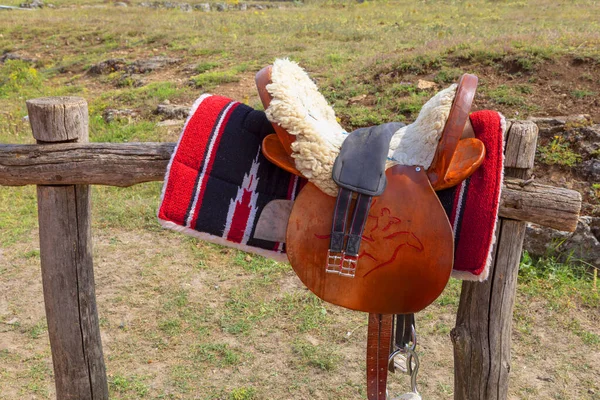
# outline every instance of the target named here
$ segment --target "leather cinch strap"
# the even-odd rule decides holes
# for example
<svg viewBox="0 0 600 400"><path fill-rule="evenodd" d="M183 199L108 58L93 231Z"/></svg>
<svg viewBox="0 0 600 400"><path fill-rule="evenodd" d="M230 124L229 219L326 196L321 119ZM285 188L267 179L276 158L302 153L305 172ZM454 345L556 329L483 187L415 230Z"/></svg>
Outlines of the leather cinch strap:
<svg viewBox="0 0 600 400"><path fill-rule="evenodd" d="M349 233L346 248L346 256L357 257L359 253L359 249L363 232L365 227L372 199L372 197L360 193L357 198Z"/></svg>
<svg viewBox="0 0 600 400"><path fill-rule="evenodd" d="M330 251L333 253L341 253L344 249L344 243L346 228L346 220L347 222L352 196L352 191L340 187L336 201L336 205L333 218L332 229L330 243Z"/></svg>
<svg viewBox="0 0 600 400"><path fill-rule="evenodd" d="M398 314L393 317L395 324L393 324L393 333L394 341L392 346L391 351L392 352L398 349L403 349L412 342L414 341L413 329L415 326L415 314ZM394 372L393 371L393 364L390 364L390 371Z"/></svg>
<svg viewBox="0 0 600 400"><path fill-rule="evenodd" d="M388 369L388 362L392 332L392 325L393 315L375 314L369 314L367 348L367 396L368 400L386 400L386 389Z"/></svg>

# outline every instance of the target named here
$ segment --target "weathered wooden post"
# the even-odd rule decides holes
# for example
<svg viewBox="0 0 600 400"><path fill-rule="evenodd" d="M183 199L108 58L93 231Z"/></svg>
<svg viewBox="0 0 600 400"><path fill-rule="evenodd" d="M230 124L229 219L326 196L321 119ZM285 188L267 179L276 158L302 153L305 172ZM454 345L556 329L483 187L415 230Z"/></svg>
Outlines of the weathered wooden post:
<svg viewBox="0 0 600 400"><path fill-rule="evenodd" d="M510 362L511 331L513 310L517 284L518 267L520 262L526 226L526 222L499 217L496 233L496 243L489 277L486 282L463 282L456 325L451 334L454 350L455 380L455 390L454 399L459 400L501 400L507 398ZM512 124L508 132L505 150L505 177L528 178L534 165L538 128L533 122L520 121Z"/></svg>
<svg viewBox="0 0 600 400"><path fill-rule="evenodd" d="M49 336L52 353L57 399L62 400L108 400L108 389L97 312L94 284L91 235L90 191L88 185L71 185L51 186L37 185L42 280ZM73 97L37 98L27 101L30 122L37 144L75 142L88 142L88 109L85 99Z"/></svg>

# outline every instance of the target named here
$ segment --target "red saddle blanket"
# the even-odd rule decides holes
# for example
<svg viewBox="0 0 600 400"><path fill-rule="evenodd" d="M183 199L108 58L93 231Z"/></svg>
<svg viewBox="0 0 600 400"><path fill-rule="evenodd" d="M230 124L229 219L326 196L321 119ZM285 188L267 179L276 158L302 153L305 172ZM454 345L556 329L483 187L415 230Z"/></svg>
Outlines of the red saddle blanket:
<svg viewBox="0 0 600 400"><path fill-rule="evenodd" d="M262 139L274 130L263 112L221 96L203 95L194 104L167 169L158 214L159 221L163 227L185 233L207 241L254 253L281 261L286 261L285 244L255 238L254 231L259 217L264 207L272 200L294 200L306 181L270 163L261 153ZM503 154L503 118L497 112L481 111L470 115L477 137L484 142L487 152L485 162L471 177L456 187L437 193L452 225L455 237L455 252L454 275L460 279L479 280L486 279L494 238L502 176Z"/></svg>

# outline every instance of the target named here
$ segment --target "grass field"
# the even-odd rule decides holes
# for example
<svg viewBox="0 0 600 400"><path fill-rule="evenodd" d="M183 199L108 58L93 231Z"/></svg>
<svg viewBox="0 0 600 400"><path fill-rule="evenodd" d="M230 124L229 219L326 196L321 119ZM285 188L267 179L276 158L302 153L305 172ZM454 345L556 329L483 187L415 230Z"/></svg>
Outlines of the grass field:
<svg viewBox="0 0 600 400"><path fill-rule="evenodd" d="M175 141L181 127L157 127L156 105L168 99L173 104L190 104L204 91L222 94L259 108L253 81L254 73L277 57L290 57L310 71L348 129L394 120L411 121L435 90L415 90L417 79L435 81L440 89L467 71L481 77L475 107L497 109L512 118L587 113L600 122L600 3L591 0L451 1L313 1L306 4L285 3L285 8L211 13L146 8L133 1L126 8L95 0L57 0L54 7L31 11L0 11L0 54L10 52L24 59L0 62L0 143L33 143L24 100L47 95L76 95L88 99L91 141ZM161 230L155 217L161 183L148 183L129 188L93 187L93 220L96 290L111 399L365 399L364 371L366 316L323 303L305 289L288 266ZM600 399L600 297L587 269L558 263L551 257L536 261L523 257L514 318L510 399ZM0 400L54 398L54 387L41 284L35 187L0 188ZM418 317L421 361L420 388L427 399L453 398L453 361L450 339L460 292L460 282L452 280L443 295ZM146 73L131 69L134 62L159 56L176 59L172 64ZM92 66L109 59L122 59L123 68L94 75ZM106 122L102 115L109 109L133 109L135 115ZM409 388L406 377L392 378L394 390ZM2 4L17 5L22 0L5 0Z"/></svg>

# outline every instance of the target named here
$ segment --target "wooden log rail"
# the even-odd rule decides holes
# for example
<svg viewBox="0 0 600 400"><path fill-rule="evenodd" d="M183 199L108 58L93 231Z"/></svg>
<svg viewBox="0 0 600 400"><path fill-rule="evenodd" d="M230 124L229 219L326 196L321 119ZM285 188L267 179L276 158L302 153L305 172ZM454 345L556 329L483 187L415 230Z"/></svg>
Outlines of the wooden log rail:
<svg viewBox="0 0 600 400"><path fill-rule="evenodd" d="M167 165L176 143L64 143L43 145L0 145L0 185L17 186L33 184L38 185L64 185L95 184L125 187L144 182L163 180ZM505 218L530 222L560 230L572 231L576 228L581 202L581 195L576 191L533 183L528 184L517 178L506 178L502 192L500 216Z"/></svg>
<svg viewBox="0 0 600 400"><path fill-rule="evenodd" d="M108 388L100 335L94 290L89 184L128 186L143 182L163 180L167 165L175 147L175 143L130 143L126 144L88 143L88 113L85 99L70 97L27 100L30 122L37 145L0 145L0 185L15 186L37 184L42 280L58 400L108 400ZM489 279L484 282L464 282L461 295L456 325L451 334L455 359L455 400L505 400L508 395L508 377L510 370L510 335L518 269L527 221L561 230L575 231L582 202L579 192L532 183L526 180L533 166L538 129L533 122L511 122L506 139L505 174L496 239Z"/></svg>

